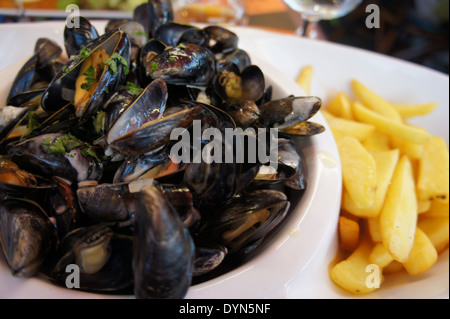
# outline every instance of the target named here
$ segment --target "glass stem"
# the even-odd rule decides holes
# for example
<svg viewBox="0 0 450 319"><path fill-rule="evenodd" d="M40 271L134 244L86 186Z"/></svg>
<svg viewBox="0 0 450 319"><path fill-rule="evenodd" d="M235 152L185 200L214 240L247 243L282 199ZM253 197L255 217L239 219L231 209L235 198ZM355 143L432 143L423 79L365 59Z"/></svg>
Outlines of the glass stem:
<svg viewBox="0 0 450 319"><path fill-rule="evenodd" d="M318 23L320 20L319 18L314 16L302 15L301 23L300 24L296 31L296 32L299 36L303 36L314 39L320 38L319 37Z"/></svg>

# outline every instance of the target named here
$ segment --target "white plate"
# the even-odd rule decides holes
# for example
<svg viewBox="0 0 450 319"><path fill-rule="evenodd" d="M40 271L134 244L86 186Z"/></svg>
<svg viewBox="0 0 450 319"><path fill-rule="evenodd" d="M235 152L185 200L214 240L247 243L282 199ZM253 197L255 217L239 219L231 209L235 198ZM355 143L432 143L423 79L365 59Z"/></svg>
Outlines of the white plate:
<svg viewBox="0 0 450 319"><path fill-rule="evenodd" d="M314 144L327 146L309 150L314 157L316 178L309 189L318 198L305 207L300 207L298 212L284 232L276 237L272 246L249 264L213 281L192 287L186 297L192 298L356 298L335 287L328 278L328 265L336 251L336 232L337 210L336 199L339 200L340 186L332 186L340 177L339 169L335 168L337 154L334 144L329 141L327 135L314 137ZM277 79L277 83L288 92L296 94L301 93L293 81L297 76L300 69L306 65L314 65L314 79L312 93L326 100L341 90L350 94L350 79L358 79L392 102L413 103L438 102L439 106L435 113L410 122L427 128L432 134L443 136L448 144L449 130L448 114L449 102L448 76L419 66L369 52L348 47L250 28L231 27L240 37L239 46L248 51L269 77ZM366 297L371 298L449 298L449 259L447 250L432 269L424 275L416 277L406 276L397 276L387 279L380 290ZM15 62L25 60L33 49L35 40L39 37L49 37L61 43L63 26L59 22L17 25L0 25L0 36L3 42L0 52L1 70ZM86 295L66 290L43 289L42 282L35 280L21 280L10 276L0 264L0 297L77 297ZM104 22L95 22L99 30L103 30ZM315 120L322 123L323 119L319 113Z"/></svg>

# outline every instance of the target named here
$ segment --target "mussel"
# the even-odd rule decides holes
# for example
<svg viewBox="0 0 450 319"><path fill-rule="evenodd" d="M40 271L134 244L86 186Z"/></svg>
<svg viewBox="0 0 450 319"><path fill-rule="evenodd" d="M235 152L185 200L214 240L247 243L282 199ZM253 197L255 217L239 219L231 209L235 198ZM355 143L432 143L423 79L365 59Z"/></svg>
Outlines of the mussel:
<svg viewBox="0 0 450 319"><path fill-rule="evenodd" d="M193 272L195 253L195 247L192 237L173 207L164 197L159 189L155 186L146 186L141 191L136 216L134 242L134 275L134 291L136 298L183 298L191 284Z"/></svg>
<svg viewBox="0 0 450 319"><path fill-rule="evenodd" d="M57 243L58 239L55 227L41 207L32 201L21 199L11 199L0 200L0 241L6 260L15 276L26 277L30 277L35 275L49 265L56 251Z"/></svg>
<svg viewBox="0 0 450 319"><path fill-rule="evenodd" d="M87 44L78 56L73 56L69 61L52 80L42 98L42 108L48 112L54 112L60 109L67 104L71 103L75 105L76 114L82 122L92 117L99 109L103 102L115 92L124 80L129 69L130 57L130 43L128 35L119 29L103 35Z"/></svg>

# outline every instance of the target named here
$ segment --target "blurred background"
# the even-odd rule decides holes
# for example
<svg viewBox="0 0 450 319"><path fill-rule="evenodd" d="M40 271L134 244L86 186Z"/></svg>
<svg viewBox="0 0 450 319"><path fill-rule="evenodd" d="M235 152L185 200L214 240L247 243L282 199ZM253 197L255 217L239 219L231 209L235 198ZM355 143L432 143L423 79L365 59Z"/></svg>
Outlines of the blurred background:
<svg viewBox="0 0 450 319"><path fill-rule="evenodd" d="M449 0L363 0L362 4L349 14L341 18L320 22L320 39L333 42L349 45L392 56L426 66L445 73L449 74ZM10 23L64 19L69 15L65 11L67 4L77 4L82 10L81 14L91 19L130 18L134 8L145 1L141 0L47 0L0 0L0 23ZM293 34L301 21L301 16L286 6L282 0L236 0L241 2L245 15L239 20L239 24L263 28L271 31ZM365 21L368 15L365 8L370 4L377 4L380 9L380 28L367 29Z"/></svg>

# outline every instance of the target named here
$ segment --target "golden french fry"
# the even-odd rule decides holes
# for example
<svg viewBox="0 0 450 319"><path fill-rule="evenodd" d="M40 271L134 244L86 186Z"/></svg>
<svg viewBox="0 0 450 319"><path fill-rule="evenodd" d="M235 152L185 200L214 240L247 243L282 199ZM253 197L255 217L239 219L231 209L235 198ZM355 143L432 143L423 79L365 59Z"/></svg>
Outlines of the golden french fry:
<svg viewBox="0 0 450 319"><path fill-rule="evenodd" d="M344 216L340 216L338 225L340 242L340 247L345 250L353 251L358 246L360 234L360 228L358 222Z"/></svg>
<svg viewBox="0 0 450 319"><path fill-rule="evenodd" d="M311 66L305 66L301 71L298 77L297 78L297 83L300 85L307 95L309 95L311 90L311 84L313 72L313 67Z"/></svg>
<svg viewBox="0 0 450 319"><path fill-rule="evenodd" d="M352 80L352 86L353 90L362 103L364 105L371 109L371 110L388 119L391 121L401 123L402 119L400 115L396 109L387 101L365 86L357 80Z"/></svg>
<svg viewBox="0 0 450 319"><path fill-rule="evenodd" d="M445 203L437 201L428 201L430 204L428 211L426 212L422 215L423 217L438 218L448 218L449 216L449 202Z"/></svg>
<svg viewBox="0 0 450 319"><path fill-rule="evenodd" d="M387 151L391 149L390 145L389 136L385 134L383 134L377 131L375 131L362 141L363 145L367 150L372 151Z"/></svg>
<svg viewBox="0 0 450 319"><path fill-rule="evenodd" d="M418 227L424 231L436 249L438 253L442 253L449 245L449 217L440 217L432 218L422 215L418 222Z"/></svg>
<svg viewBox="0 0 450 319"><path fill-rule="evenodd" d="M343 181L345 188L349 193L357 207L366 208L374 204L376 187L377 187L377 178L376 163L372 156L361 144L355 137L346 136L337 143L341 160Z"/></svg>
<svg viewBox="0 0 450 319"><path fill-rule="evenodd" d="M369 259L370 254L373 248L373 244L367 239L363 239L356 250L346 259L335 265L330 271L330 277L332 281L340 287L354 294L366 294L372 292L377 289L377 285L368 285L369 276L372 274L367 271L370 264ZM378 273L373 273L376 277L372 279L376 279L380 284L382 281L382 274L380 270Z"/></svg>
<svg viewBox="0 0 450 319"><path fill-rule="evenodd" d="M330 127L334 130L340 131L345 134L356 138L360 141L364 140L371 134L376 130L374 126L350 120L343 119L338 117L334 117L327 120Z"/></svg>
<svg viewBox="0 0 450 319"><path fill-rule="evenodd" d="M392 104L392 105L397 111L403 119L407 119L415 117L420 116L426 115L434 111L438 105L438 103L428 103L424 104Z"/></svg>
<svg viewBox="0 0 450 319"><path fill-rule="evenodd" d="M381 268L383 268L387 266L393 261L394 261L388 250L386 248L383 243L380 243L376 244L369 256L369 262L372 264L376 264Z"/></svg>
<svg viewBox="0 0 450 319"><path fill-rule="evenodd" d="M432 136L425 145L423 155L420 160L420 163L417 184L417 189L419 200L425 200L427 199L440 201L444 203L449 202L449 152L445 140L440 137Z"/></svg>
<svg viewBox="0 0 450 319"><path fill-rule="evenodd" d="M383 116L365 107L361 104L357 102L352 105L353 109L353 113L356 119L364 123L370 124L374 126L378 131L388 135L392 137L395 137L418 144L422 144L426 142L431 136L430 134L421 129L401 123Z"/></svg>
<svg viewBox="0 0 450 319"><path fill-rule="evenodd" d="M369 235L372 240L373 243L381 243L382 241L379 224L379 217L375 217L377 218L368 218L366 219L367 225L367 230Z"/></svg>
<svg viewBox="0 0 450 319"><path fill-rule="evenodd" d="M382 241L394 259L399 262L403 263L407 261L413 245L417 219L417 202L415 190L415 184L411 164L408 157L403 156L399 161L392 178L391 184L386 195L385 202L380 214L380 230Z"/></svg>
<svg viewBox="0 0 450 319"><path fill-rule="evenodd" d="M390 263L390 264L383 268L383 275L389 275L397 273L403 270L404 269L403 264L400 263L396 261L394 261Z"/></svg>
<svg viewBox="0 0 450 319"><path fill-rule="evenodd" d="M409 258L403 265L407 272L411 275L418 275L423 273L430 269L436 262L438 258L438 254L432 242L422 230L418 227L416 230L414 242Z"/></svg>
<svg viewBox="0 0 450 319"><path fill-rule="evenodd" d="M418 214L422 214L426 213L430 210L432 203L432 201L430 200L419 200L418 198Z"/></svg>
<svg viewBox="0 0 450 319"><path fill-rule="evenodd" d="M392 137L391 140L392 147L395 148L399 149L403 155L407 155L410 159L415 159L413 160L419 159L422 157L424 150L424 144L419 144L404 140L401 139L396 137Z"/></svg>
<svg viewBox="0 0 450 319"><path fill-rule="evenodd" d="M349 120L353 120L353 117L351 107L351 102L348 96L343 92L339 92L335 97L328 105L326 108L327 111L338 117Z"/></svg>
<svg viewBox="0 0 450 319"><path fill-rule="evenodd" d="M373 218L378 216L383 206L388 188L390 184L395 169L399 159L399 150L392 150L390 151L377 151L371 152L376 164L377 176L377 185L375 193L374 203L372 205L365 208L360 208L356 205L351 196L345 191L343 195L343 209L356 216L360 217Z"/></svg>

